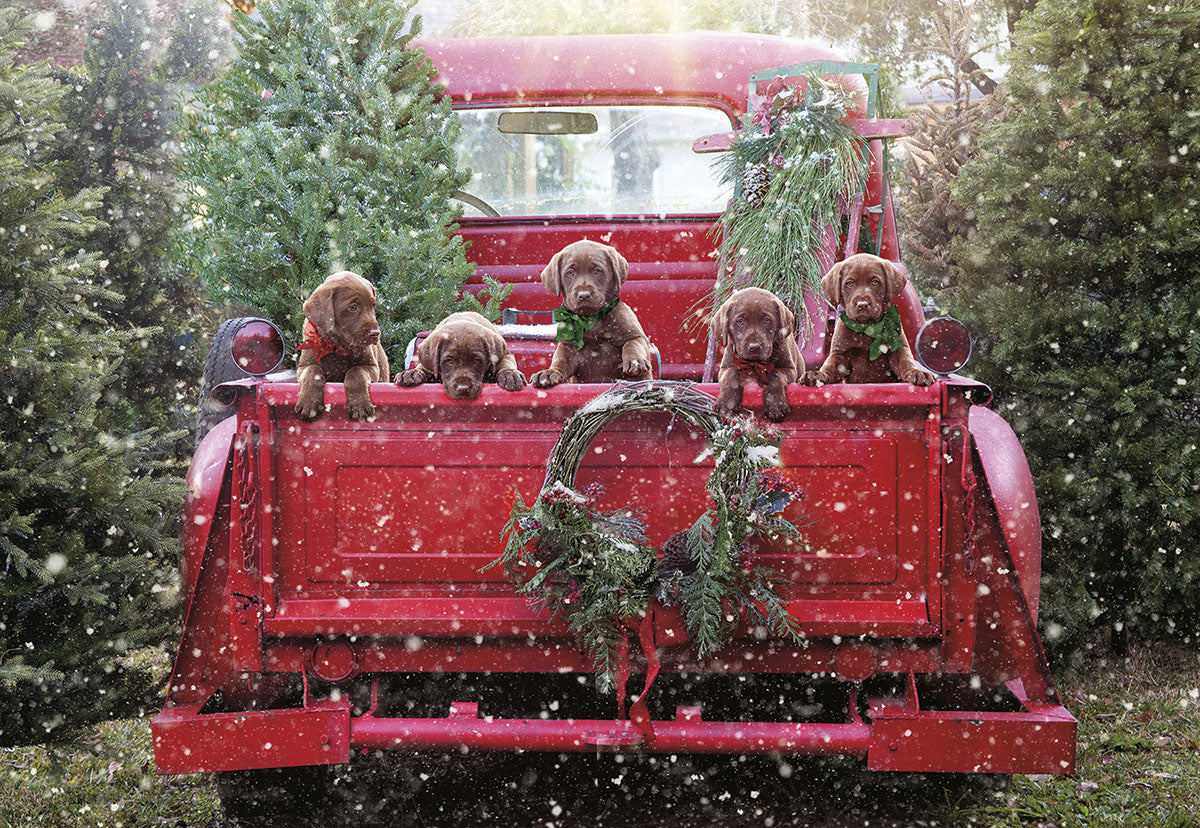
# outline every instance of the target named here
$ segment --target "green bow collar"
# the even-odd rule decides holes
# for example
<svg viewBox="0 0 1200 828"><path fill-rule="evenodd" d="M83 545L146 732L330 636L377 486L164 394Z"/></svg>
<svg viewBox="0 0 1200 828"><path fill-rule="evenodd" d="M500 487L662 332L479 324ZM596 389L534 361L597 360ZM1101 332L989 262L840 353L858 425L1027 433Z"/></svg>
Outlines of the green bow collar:
<svg viewBox="0 0 1200 828"><path fill-rule="evenodd" d="M556 342L568 342L578 349L582 349L584 336L599 320L611 312L619 302L619 297L615 297L594 315L586 315L577 313L567 309L565 305L553 310L553 318L557 324Z"/></svg>
<svg viewBox="0 0 1200 828"><path fill-rule="evenodd" d="M869 349L869 360L875 360L883 353L885 345L888 352L899 351L903 345L903 333L898 308L893 303L879 320L868 323L861 323L851 320L843 310L840 317L842 322L852 331L869 336L872 340Z"/></svg>

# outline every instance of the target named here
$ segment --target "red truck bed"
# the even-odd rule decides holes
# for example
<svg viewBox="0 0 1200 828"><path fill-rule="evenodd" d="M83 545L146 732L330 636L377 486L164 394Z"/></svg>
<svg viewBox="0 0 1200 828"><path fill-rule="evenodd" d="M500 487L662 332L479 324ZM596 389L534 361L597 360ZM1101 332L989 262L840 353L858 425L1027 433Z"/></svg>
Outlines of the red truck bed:
<svg viewBox="0 0 1200 828"><path fill-rule="evenodd" d="M927 389L901 385L791 388L781 451L782 464L806 494L791 518L807 521L808 552L761 549L765 560L794 581L791 609L810 641L806 647L744 633L714 658L698 663L684 644L683 624L668 609L655 614L655 637L666 673L832 674L850 683L852 701L844 721L765 721L707 722L693 705L655 723L656 740L648 745L625 719L478 720L476 699L461 699L450 717L351 716L348 695L275 711L199 712L218 689L227 702L267 704L272 677L312 676L336 687L400 674L587 673L589 665L562 624L529 608L496 569L482 570L501 550L500 532L516 489L530 501L542 485L545 462L565 417L604 389L598 385L507 393L489 386L477 402L450 402L436 385L413 389L374 385L377 421L355 424L341 414L341 386L329 386L331 412L311 425L294 417L297 385L247 382L228 387L239 412L208 435L193 464L185 581L192 600L167 707L155 724L158 769L173 772L345 761L350 747L471 747L584 750L608 743L649 750L828 752L865 756L873 769L1065 772L1073 763L1074 720L1057 704L1032 623L1038 565L1027 526L1002 527L988 497L989 471L963 445L968 418L992 429L985 451L999 457L1012 434L995 415L968 402L977 384L945 379ZM702 460L704 434L663 414L623 417L601 434L579 472L578 483L602 482L610 504L648 503L647 534L658 545L702 511L711 459ZM920 709L916 676L975 673L997 682L1015 679L1012 709L938 712ZM964 544L963 457L978 473L977 543ZM857 703L859 682L887 674L910 678L903 697L870 699ZM1036 751L1019 745L1030 730L1054 732ZM1029 485L1019 468L1004 470L999 486ZM757 390L748 391L747 406L760 405ZM1001 622L984 634L979 618ZM264 740L287 752L262 751Z"/></svg>

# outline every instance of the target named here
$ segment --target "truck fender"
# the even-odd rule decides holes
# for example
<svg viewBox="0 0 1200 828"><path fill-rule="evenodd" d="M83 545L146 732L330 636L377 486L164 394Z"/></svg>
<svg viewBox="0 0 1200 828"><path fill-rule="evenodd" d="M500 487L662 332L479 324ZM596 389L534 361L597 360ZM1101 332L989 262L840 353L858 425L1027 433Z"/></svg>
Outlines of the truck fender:
<svg viewBox="0 0 1200 828"><path fill-rule="evenodd" d="M976 404L970 408L968 423L973 442L1001 529L1032 617L1036 624L1038 610L1042 549L1041 523L1031 470L1024 452L1012 428L998 413Z"/></svg>
<svg viewBox="0 0 1200 828"><path fill-rule="evenodd" d="M187 488L183 513L182 539L181 582L185 603L185 618L195 593L201 565L212 529L222 488L231 464L231 457L238 419L231 416L215 425L201 441L192 458L186 478Z"/></svg>

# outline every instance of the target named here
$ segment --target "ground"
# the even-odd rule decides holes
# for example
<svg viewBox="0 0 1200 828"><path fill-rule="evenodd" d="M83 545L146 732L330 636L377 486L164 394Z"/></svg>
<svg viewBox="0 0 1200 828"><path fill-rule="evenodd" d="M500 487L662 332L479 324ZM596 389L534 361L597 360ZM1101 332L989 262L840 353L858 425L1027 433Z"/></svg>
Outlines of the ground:
<svg viewBox="0 0 1200 828"><path fill-rule="evenodd" d="M454 759L423 757L398 764L370 763L356 767L353 774L369 777L371 788L393 792L372 813L347 805L338 809L348 825L557 825L656 826L671 822L683 826L814 826L818 828L944 826L1059 828L1119 826L1200 827L1200 654L1193 648L1142 647L1123 660L1093 660L1060 677L1065 702L1080 720L1078 773L1073 777L1014 777L1006 790L995 780L881 775L861 771L856 763L750 757L655 757L494 755ZM154 775L148 718L105 723L79 744L55 749L40 747L0 749L0 826L218 826L224 824L213 780L205 776L163 777Z"/></svg>

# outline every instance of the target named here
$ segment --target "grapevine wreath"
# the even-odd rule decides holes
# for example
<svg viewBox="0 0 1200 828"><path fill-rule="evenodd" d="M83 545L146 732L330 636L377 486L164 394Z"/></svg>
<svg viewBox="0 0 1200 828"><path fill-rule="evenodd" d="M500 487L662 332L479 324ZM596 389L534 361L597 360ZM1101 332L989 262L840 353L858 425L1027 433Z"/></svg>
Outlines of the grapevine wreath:
<svg viewBox="0 0 1200 828"><path fill-rule="evenodd" d="M534 607L563 618L593 664L600 692L616 689L619 710L623 713L625 681L628 677L628 630L637 626L648 662L647 691L657 671L651 618L654 604L679 608L697 657L709 656L725 645L740 619L803 645L803 634L782 593L787 583L775 570L756 564L751 539L764 538L804 546L801 530L781 513L802 492L777 469L780 433L747 417L727 422L713 413L714 399L688 383L661 381L620 383L589 402L567 420L549 458L544 482L538 497L529 505L517 493L504 531L505 549L489 566L500 565ZM704 430L710 446L696 461L712 456L716 461L706 487L713 503L690 527L671 536L660 551L648 545L642 511L637 505L608 512L596 508L602 491L597 483L580 492L574 489L576 473L590 443L603 428L622 414L665 410ZM631 718L640 706L647 723L642 692Z"/></svg>

